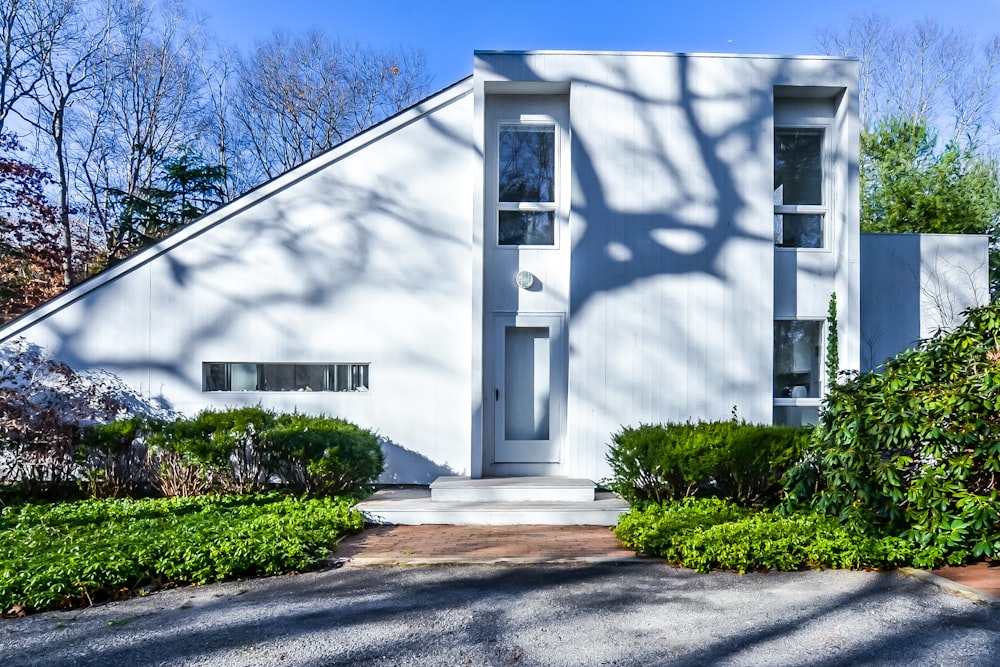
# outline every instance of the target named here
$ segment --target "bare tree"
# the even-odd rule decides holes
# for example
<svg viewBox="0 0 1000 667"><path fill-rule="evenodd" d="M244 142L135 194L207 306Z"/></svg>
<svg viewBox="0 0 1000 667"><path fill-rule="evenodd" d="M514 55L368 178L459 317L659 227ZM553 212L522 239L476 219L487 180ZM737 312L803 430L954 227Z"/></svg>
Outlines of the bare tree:
<svg viewBox="0 0 1000 667"><path fill-rule="evenodd" d="M85 188L91 210L101 226L108 253L115 256L129 249L129 212L116 205L135 197L141 191L150 189L174 151L190 141L202 106L200 72L192 55L201 53L202 47L197 25L190 21L182 4L176 0L166 0L159 4L159 12L146 0L116 0L112 6L112 32L106 44L105 73L106 83L90 98L86 140L87 149L83 151Z"/></svg>
<svg viewBox="0 0 1000 667"><path fill-rule="evenodd" d="M150 236L132 224L133 203L142 206L143 225L153 219L146 214L170 199L172 183L201 188L197 181L227 175L221 194L223 201L328 149L418 100L427 91L428 79L421 54L400 50L374 50L329 39L319 31L298 35L277 34L245 55L223 48L208 56L199 23L188 14L186 0L0 0L0 133L12 112L33 128L34 163L53 175L55 221L63 251L62 282L69 286L84 269L82 243L100 244L106 258L122 257ZM217 180L212 183L211 204L219 200ZM198 207L187 206L183 221Z"/></svg>
<svg viewBox="0 0 1000 667"><path fill-rule="evenodd" d="M301 37L276 32L270 40L260 44L238 64L235 99L232 108L235 125L247 140L242 157L244 166L263 177L272 177L330 148L419 99L426 89L427 81L421 55L401 51L380 51L345 45L329 38L319 31L312 31Z"/></svg>
<svg viewBox="0 0 1000 667"><path fill-rule="evenodd" d="M23 98L30 96L42 79L43 65L49 60L55 39L59 33L58 25L65 19L69 9L68 3L57 0L6 0L0 8L0 135L3 134L8 116Z"/></svg>
<svg viewBox="0 0 1000 667"><path fill-rule="evenodd" d="M58 194L59 225L62 237L64 254L63 267L63 280L65 285L72 285L74 278L74 241L71 223L71 152L73 147L69 133L74 107L106 82L99 76L104 72L105 46L110 30L110 14L77 4L75 0L65 0L66 16L64 21L48 26L49 34L42 39L50 40L53 46L48 62L42 64L41 79L31 97L36 113L25 118L51 142Z"/></svg>
<svg viewBox="0 0 1000 667"><path fill-rule="evenodd" d="M996 122L993 115L1000 77L1000 37L994 36L978 49L966 36L953 29L948 29L931 19L916 22L911 27L901 27L876 14L852 18L845 30L821 30L816 36L819 49L825 53L858 57L860 62L861 117L866 126L871 127L881 118L891 116L924 120L939 128L943 136L964 145L977 145L981 143L980 131Z"/></svg>
<svg viewBox="0 0 1000 667"><path fill-rule="evenodd" d="M236 88L237 69L240 59L240 54L231 48L221 47L212 56L203 50L200 65L204 84L205 106L198 133L201 141L202 152L207 160L221 167L226 175L221 194L224 200L229 200L257 184L260 180L252 178L240 165L240 156L246 154L247 142L246 137L236 125L233 108Z"/></svg>

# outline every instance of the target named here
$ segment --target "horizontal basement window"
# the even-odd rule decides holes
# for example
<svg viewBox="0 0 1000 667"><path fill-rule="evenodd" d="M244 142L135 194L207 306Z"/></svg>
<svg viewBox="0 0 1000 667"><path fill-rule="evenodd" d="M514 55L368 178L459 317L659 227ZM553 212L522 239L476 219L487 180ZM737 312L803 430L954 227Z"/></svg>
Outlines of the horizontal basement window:
<svg viewBox="0 0 1000 667"><path fill-rule="evenodd" d="M369 363L261 363L203 362L203 392L311 392L315 391L334 392L367 392L369 388Z"/></svg>

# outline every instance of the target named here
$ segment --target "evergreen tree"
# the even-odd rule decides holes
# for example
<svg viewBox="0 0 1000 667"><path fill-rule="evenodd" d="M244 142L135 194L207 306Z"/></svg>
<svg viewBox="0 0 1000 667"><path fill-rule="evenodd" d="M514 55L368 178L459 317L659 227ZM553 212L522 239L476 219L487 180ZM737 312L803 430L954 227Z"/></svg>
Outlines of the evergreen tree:
<svg viewBox="0 0 1000 667"><path fill-rule="evenodd" d="M872 131L864 131L861 138L861 231L885 232L975 233L995 235L1000 217L1000 189L998 185L996 164L976 154L973 148L962 148L951 142L941 150L936 149L936 135L923 120L890 117L880 121Z"/></svg>

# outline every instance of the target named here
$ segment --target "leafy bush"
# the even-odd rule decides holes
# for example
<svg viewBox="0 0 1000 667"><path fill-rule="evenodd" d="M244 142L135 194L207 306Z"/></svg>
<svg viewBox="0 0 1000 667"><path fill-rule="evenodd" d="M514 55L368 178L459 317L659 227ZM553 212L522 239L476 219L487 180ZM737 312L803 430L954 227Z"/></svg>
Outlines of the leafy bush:
<svg viewBox="0 0 1000 667"><path fill-rule="evenodd" d="M80 453L81 438L86 427L133 415L169 417L173 414L168 407L154 400L150 401L129 387L117 376L104 372L78 372L47 355L44 349L21 338L0 344L0 484L16 484L31 495L58 495L75 488L76 482L85 474L86 456Z"/></svg>
<svg viewBox="0 0 1000 667"><path fill-rule="evenodd" d="M810 432L787 427L759 425L733 420L723 422L673 423L625 428L613 435L607 458L613 474L608 486L631 503L662 502L694 495L727 497L743 505L775 503L780 495L782 474L806 452Z"/></svg>
<svg viewBox="0 0 1000 667"><path fill-rule="evenodd" d="M375 481L384 468L384 456L375 434L343 420L323 417L311 417L298 414L282 415L275 427L267 433L267 439L277 465L275 472L291 489L313 493L339 494L354 491Z"/></svg>
<svg viewBox="0 0 1000 667"><path fill-rule="evenodd" d="M192 419L178 419L168 422L157 420L131 420L95 428L89 437L87 454L92 461L112 464L127 451L134 454L148 448L146 466L132 469L137 476L148 474L154 487L165 496L194 496L212 492L243 494L265 490L274 485L283 485L290 491L323 494L354 493L374 481L383 470L384 456L375 434L343 420L297 414L278 414L257 406L223 410L205 410ZM103 495L124 495L103 492L111 482L107 476L111 466L99 467L96 463L91 465L92 490Z"/></svg>
<svg viewBox="0 0 1000 667"><path fill-rule="evenodd" d="M954 332L932 339L888 362L882 374L870 373L855 377L832 390L823 413L820 443L787 477L787 510L808 506L874 535L886 534L903 536L925 551L954 562L970 556L1000 558L1000 305L992 305L967 312L967 321Z"/></svg>
<svg viewBox="0 0 1000 667"><path fill-rule="evenodd" d="M744 572L761 569L796 570L807 568L842 568L891 567L921 560L922 554L903 539L894 537L875 538L843 525L834 518L816 513L798 513L782 516L770 510L754 511L740 508L722 499L687 498L677 502L634 508L621 518L615 532L622 544L639 552L663 557L675 564L704 572L718 568Z"/></svg>
<svg viewBox="0 0 1000 667"><path fill-rule="evenodd" d="M17 486L17 493L37 497L64 497L81 485L89 494L100 497L124 497L156 491L167 496L192 496L213 492L242 494L262 491L282 482L295 489L329 493L353 492L375 480L385 466L381 449L374 434L342 420L293 414L284 416L259 406L203 411L193 418L180 418L168 407L144 398L111 373L79 372L47 356L43 349L20 338L0 345L0 485Z"/></svg>
<svg viewBox="0 0 1000 667"><path fill-rule="evenodd" d="M161 491L166 495L195 495L212 488L225 493L250 493L267 489L273 468L266 445L266 432L278 421L275 413L258 406L252 406L223 410L204 410L192 419L178 419L155 431L152 436Z"/></svg>
<svg viewBox="0 0 1000 667"><path fill-rule="evenodd" d="M87 604L98 600L128 596L139 587L212 582L238 577L268 575L312 569L322 565L340 537L363 528L363 515L350 509L350 499L288 497L272 493L255 496L206 496L198 498L87 501L56 504L29 504L0 510L0 610L7 611L18 604L34 611Z"/></svg>
<svg viewBox="0 0 1000 667"><path fill-rule="evenodd" d="M217 466L213 467L210 461L200 458L194 453L202 450L203 435L191 420L179 419L172 422L162 422L150 425L148 440L147 461L153 475L153 484L161 495L168 497L192 497L209 493L215 486L221 469Z"/></svg>
<svg viewBox="0 0 1000 667"><path fill-rule="evenodd" d="M88 493L95 497L133 497L147 491L152 484L152 475L147 465L147 452L143 436L148 430L148 421L140 417L132 417L105 424L98 424L85 431L78 452L78 461L84 472Z"/></svg>

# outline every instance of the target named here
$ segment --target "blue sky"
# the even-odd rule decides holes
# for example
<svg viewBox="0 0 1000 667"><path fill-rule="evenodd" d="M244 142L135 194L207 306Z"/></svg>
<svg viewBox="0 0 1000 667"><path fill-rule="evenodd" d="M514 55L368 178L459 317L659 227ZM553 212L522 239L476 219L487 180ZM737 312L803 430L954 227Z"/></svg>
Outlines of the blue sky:
<svg viewBox="0 0 1000 667"><path fill-rule="evenodd" d="M207 29L221 41L244 47L280 28L296 32L315 27L346 40L381 47L404 45L424 51L435 87L442 87L471 73L474 49L571 49L798 54L815 53L814 32L824 27L843 28L851 16L876 12L904 24L929 16L978 40L1000 30L1000 0L837 0L830 2L775 0L586 0L489 3L481 0L383 0L375 3L364 0L192 0L194 7L205 16Z"/></svg>

